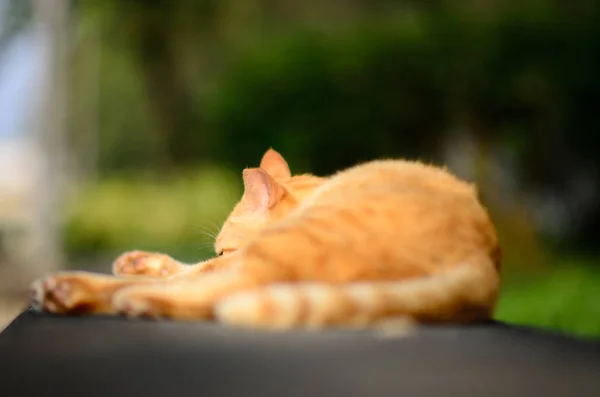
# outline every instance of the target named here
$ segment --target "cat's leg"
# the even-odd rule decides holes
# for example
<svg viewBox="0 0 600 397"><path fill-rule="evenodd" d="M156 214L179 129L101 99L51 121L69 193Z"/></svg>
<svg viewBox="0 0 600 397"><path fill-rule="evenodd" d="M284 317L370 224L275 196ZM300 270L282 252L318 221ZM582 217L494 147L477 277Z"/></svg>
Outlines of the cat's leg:
<svg viewBox="0 0 600 397"><path fill-rule="evenodd" d="M147 285L135 285L121 289L114 294L112 301L112 305L117 312L130 316L139 316L161 318L169 318L185 320L204 319L212 317L214 303L223 297L240 290L249 289L257 286L261 282L235 271L215 271L196 278L183 278Z"/></svg>
<svg viewBox="0 0 600 397"><path fill-rule="evenodd" d="M180 262L165 254L141 251L131 251L123 254L116 259L112 266L113 274L117 276L139 276L159 278L164 278L184 276L191 274L198 274L204 272L212 271L217 265L217 260L220 264L221 259L213 258L193 264L187 264Z"/></svg>
<svg viewBox="0 0 600 397"><path fill-rule="evenodd" d="M118 276L131 276L168 277L188 270L192 265L182 263L165 254L135 250L120 255L113 263L112 269L114 274Z"/></svg>
<svg viewBox="0 0 600 397"><path fill-rule="evenodd" d="M68 271L53 273L33 282L31 288L31 302L35 309L58 313L112 314L116 312L111 303L113 294L121 288L136 285L145 285L159 283L169 283L198 278L211 271L227 268L233 255L223 258L214 258L198 264L189 266L184 270L174 275L161 278L136 276L132 277L118 277L82 271Z"/></svg>
<svg viewBox="0 0 600 397"><path fill-rule="evenodd" d="M125 286L155 282L155 279L128 278L120 278L112 276L81 271L66 271L51 274L33 282L31 286L31 305L36 310L56 313L109 314L115 313L111 305L111 299L114 292Z"/></svg>

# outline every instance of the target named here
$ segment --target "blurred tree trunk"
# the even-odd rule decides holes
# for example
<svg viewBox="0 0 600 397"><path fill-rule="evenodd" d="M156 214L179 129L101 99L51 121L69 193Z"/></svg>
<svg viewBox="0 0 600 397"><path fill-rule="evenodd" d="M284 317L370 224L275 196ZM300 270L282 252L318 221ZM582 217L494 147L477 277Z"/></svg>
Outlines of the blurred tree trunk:
<svg viewBox="0 0 600 397"><path fill-rule="evenodd" d="M33 0L33 20L37 35L43 49L43 70L45 74L42 80L38 116L35 121L34 130L40 156L40 166L35 196L34 236L34 248L32 252L32 271L36 274L45 273L64 266L61 233L61 205L66 187L66 143L67 121L66 96L68 49L69 4L68 0Z"/></svg>

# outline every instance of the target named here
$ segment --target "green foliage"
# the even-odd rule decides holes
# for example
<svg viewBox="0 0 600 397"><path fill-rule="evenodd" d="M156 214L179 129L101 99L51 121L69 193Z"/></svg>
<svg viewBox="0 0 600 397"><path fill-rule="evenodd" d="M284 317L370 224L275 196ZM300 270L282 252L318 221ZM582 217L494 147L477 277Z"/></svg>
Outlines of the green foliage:
<svg viewBox="0 0 600 397"><path fill-rule="evenodd" d="M240 166L269 145L279 147L301 169L330 172L364 159L382 156L436 158L446 132L455 128L468 128L482 141L507 143L513 147L530 182L537 181L543 170L556 170L556 161L546 153L553 152L572 158L574 151L587 154L586 161L597 161L592 152L600 148L599 135L588 133L600 127L589 106L600 99L600 86L597 72L600 50L600 11L572 20L558 10L534 9L475 19L468 14L456 12L410 14L389 22L373 21L333 32L299 31L270 41L239 56L221 78L216 89L205 98L204 114L207 121L207 145L214 156Z"/></svg>
<svg viewBox="0 0 600 397"><path fill-rule="evenodd" d="M107 178L101 182L82 189L67 207L66 244L69 251L76 255L98 252L121 252L134 249L153 250L168 252L173 255L185 255L181 259L198 260L212 253L212 244L222 222L241 195L241 182L239 176L217 168L208 167L193 171L181 172L171 178L160 180L139 175Z"/></svg>
<svg viewBox="0 0 600 397"><path fill-rule="evenodd" d="M540 327L587 337L600 337L600 307L597 303L600 299L600 270L596 263L570 259L565 261L558 266L528 275L516 274L507 277L504 283L496 317L499 320L511 323Z"/></svg>
<svg viewBox="0 0 600 397"><path fill-rule="evenodd" d="M259 155L269 144L285 153L297 170L311 170L318 173L331 172L360 160L383 156L402 154L407 156L430 155L431 151L427 149L427 138L432 138L432 133L441 129L447 118L443 108L443 98L435 89L441 85L433 72L435 65L423 61L429 56L420 27L379 25L362 27L359 31L340 35L327 35L311 32L302 32L280 40L242 57L222 80L216 92L206 98L205 116L211 135L208 144L215 158L229 160L237 166ZM234 145L221 145L232 141Z"/></svg>

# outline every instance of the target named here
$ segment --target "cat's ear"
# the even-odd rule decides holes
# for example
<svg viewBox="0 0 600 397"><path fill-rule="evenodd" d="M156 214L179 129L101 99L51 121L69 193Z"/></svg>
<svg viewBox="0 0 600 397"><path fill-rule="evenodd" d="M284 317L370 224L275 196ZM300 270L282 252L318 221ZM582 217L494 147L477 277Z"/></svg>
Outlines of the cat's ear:
<svg viewBox="0 0 600 397"><path fill-rule="evenodd" d="M287 162L278 152L271 148L266 151L262 158L260 165L260 168L264 170L273 178L277 180L283 180L287 179L291 177L291 172Z"/></svg>
<svg viewBox="0 0 600 397"><path fill-rule="evenodd" d="M249 205L258 209L268 209L280 202L286 193L286 189L272 178L266 171L260 168L252 168L243 170L244 193L243 200Z"/></svg>

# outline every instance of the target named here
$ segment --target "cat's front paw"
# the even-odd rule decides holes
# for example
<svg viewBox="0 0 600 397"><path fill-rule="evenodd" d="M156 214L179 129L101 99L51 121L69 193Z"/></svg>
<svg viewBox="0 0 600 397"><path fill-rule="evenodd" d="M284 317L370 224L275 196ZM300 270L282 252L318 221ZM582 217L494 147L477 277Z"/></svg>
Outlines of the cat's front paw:
<svg viewBox="0 0 600 397"><path fill-rule="evenodd" d="M31 288L31 304L33 308L39 311L47 311L55 313L65 313L75 311L78 306L85 302L85 296L89 295L89 291L77 281L77 276L66 274L53 274L43 278L39 279L32 283Z"/></svg>
<svg viewBox="0 0 600 397"><path fill-rule="evenodd" d="M151 277L168 277L181 271L182 265L167 255L163 254L140 251L136 251L138 250L125 253L118 257L113 264L113 274L120 276L127 275L137 275Z"/></svg>
<svg viewBox="0 0 600 397"><path fill-rule="evenodd" d="M33 282L30 288L31 304L33 310L64 314L71 313L113 313L114 311L110 305L110 299L113 292L124 283L117 279L112 280L108 276L91 274L84 272L62 272L49 275Z"/></svg>

